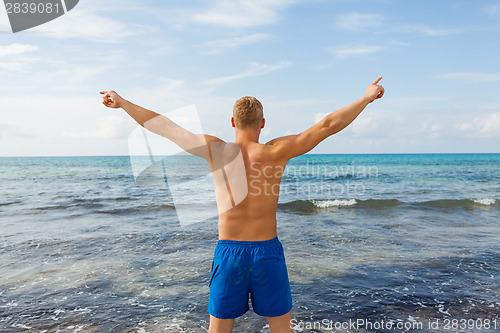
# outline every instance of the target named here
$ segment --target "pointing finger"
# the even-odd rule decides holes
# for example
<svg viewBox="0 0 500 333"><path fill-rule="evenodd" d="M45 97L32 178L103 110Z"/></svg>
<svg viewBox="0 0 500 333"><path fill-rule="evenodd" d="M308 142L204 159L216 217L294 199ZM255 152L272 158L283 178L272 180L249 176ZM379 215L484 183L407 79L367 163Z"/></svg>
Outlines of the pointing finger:
<svg viewBox="0 0 500 333"><path fill-rule="evenodd" d="M375 85L377 85L380 81L382 78L382 76L380 76L380 77L376 79L373 83Z"/></svg>

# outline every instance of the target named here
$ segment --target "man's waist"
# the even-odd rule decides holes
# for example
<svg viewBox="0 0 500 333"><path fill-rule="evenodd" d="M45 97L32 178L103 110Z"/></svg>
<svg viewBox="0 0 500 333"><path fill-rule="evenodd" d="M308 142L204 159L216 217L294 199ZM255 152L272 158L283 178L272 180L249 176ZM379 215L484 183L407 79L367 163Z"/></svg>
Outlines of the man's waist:
<svg viewBox="0 0 500 333"><path fill-rule="evenodd" d="M245 247L259 247L277 244L280 244L280 240L279 242L277 235L275 238L264 240L256 240L258 241L252 240L253 241L245 240L237 240L225 239L221 239L218 241L218 245L229 246L233 246L238 247L236 246Z"/></svg>

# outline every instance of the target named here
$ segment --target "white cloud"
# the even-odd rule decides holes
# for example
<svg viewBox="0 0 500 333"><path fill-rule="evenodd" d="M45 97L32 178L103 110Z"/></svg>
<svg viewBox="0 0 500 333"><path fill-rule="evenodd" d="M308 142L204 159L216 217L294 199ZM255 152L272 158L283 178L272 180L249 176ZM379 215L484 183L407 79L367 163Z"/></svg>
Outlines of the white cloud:
<svg viewBox="0 0 500 333"><path fill-rule="evenodd" d="M6 137L14 137L33 138L35 137L31 132L27 126L16 122L8 121L4 121L0 120L0 139L2 139Z"/></svg>
<svg viewBox="0 0 500 333"><path fill-rule="evenodd" d="M3 45L5 46L0 45L0 58L1 56L12 55L17 55L29 52L31 52L39 50L37 46L29 44L24 44L15 43L8 45Z"/></svg>
<svg viewBox="0 0 500 333"><path fill-rule="evenodd" d="M334 55L338 58L345 58L353 56L357 56L362 55L374 53L380 51L384 49L385 48L381 46L371 45L358 45L356 46L345 47L343 48L337 49L332 51Z"/></svg>
<svg viewBox="0 0 500 333"><path fill-rule="evenodd" d="M66 14L46 23L23 32L20 34L41 34L47 37L62 39L76 38L94 41L111 43L116 42L126 37L148 33L154 31L152 27L122 20L115 19L118 17L123 17L122 13L127 12L136 13L140 11L146 12L152 10L142 2L133 0L107 0L104 6L102 1L96 0L86 0L79 2L75 8ZM6 12L0 10L0 31L11 33L11 28Z"/></svg>
<svg viewBox="0 0 500 333"><path fill-rule="evenodd" d="M195 100L194 96L199 96L201 92L189 91L185 86L185 82L182 80L171 79L162 77L157 79L160 82L153 87L134 89L134 93L130 96L123 96L124 98L136 101L142 106L149 108L153 108L158 113L163 113L186 106L186 105L195 104ZM168 95L168 99L164 97Z"/></svg>
<svg viewBox="0 0 500 333"><path fill-rule="evenodd" d="M79 139L87 139L91 138L96 139L117 139L126 138L130 131L129 127L127 126L124 118L116 115L112 115L101 118L98 123L98 128L94 131L83 132L79 132L65 131L61 132L61 136L66 138Z"/></svg>
<svg viewBox="0 0 500 333"><path fill-rule="evenodd" d="M449 73L437 75L435 76L436 78L447 79L457 80L462 81L466 81L478 83L489 82L500 82L500 74L496 73L491 73L469 72L458 72L454 73Z"/></svg>
<svg viewBox="0 0 500 333"><path fill-rule="evenodd" d="M89 84L96 85L99 81L99 76L105 75L106 71L111 71L117 67L117 65L111 62L106 62L106 64L98 65L78 65L72 66L68 63L62 62L57 69L54 69L50 78L45 81L50 83L51 81L52 87L57 87L57 89L65 91L74 91L77 89L86 89Z"/></svg>
<svg viewBox="0 0 500 333"><path fill-rule="evenodd" d="M362 114L356 118L349 128L353 135L357 136L366 137L383 137L389 135L395 131L402 128L400 125L404 122L401 116L389 115L388 113L368 112Z"/></svg>
<svg viewBox="0 0 500 333"><path fill-rule="evenodd" d="M442 136L446 136L449 131L450 118L446 115L441 115L434 117L429 123L429 115L425 113L405 113L390 111L386 109L385 111L380 110L366 110L355 119L346 129L347 135L357 137L371 139L382 139L396 142L403 138L419 138L423 140L434 139Z"/></svg>
<svg viewBox="0 0 500 333"><path fill-rule="evenodd" d="M12 29L11 29L9 20L7 14L5 10L0 10L0 33L12 33Z"/></svg>
<svg viewBox="0 0 500 333"><path fill-rule="evenodd" d="M413 32L422 34L426 36L443 36L460 34L468 30L464 29L448 28L435 28L420 24L415 24L417 25L412 25L406 26L401 29L402 30L406 32Z"/></svg>
<svg viewBox="0 0 500 333"><path fill-rule="evenodd" d="M207 10L193 14L191 18L196 23L237 28L246 28L274 23L279 19L278 15L278 11L284 8L294 2L293 0L218 0L213 7Z"/></svg>
<svg viewBox="0 0 500 333"><path fill-rule="evenodd" d="M498 4L491 4L485 7L484 6L484 10L487 14L489 16L492 18L500 18L500 3L496 3Z"/></svg>
<svg viewBox="0 0 500 333"><path fill-rule="evenodd" d="M1 62L0 63L0 72L1 70L8 71L22 71L26 66L26 62L20 61L11 61L7 62L3 61Z"/></svg>
<svg viewBox="0 0 500 333"><path fill-rule="evenodd" d="M264 33L258 33L249 35L230 38L212 41L207 42L198 46L203 49L202 53L207 54L219 54L228 49L235 48L246 45L257 43L271 38L271 35Z"/></svg>
<svg viewBox="0 0 500 333"><path fill-rule="evenodd" d="M359 31L371 29L378 28L384 25L385 17L381 15L375 14L352 13L344 15L338 17L336 23L338 27L344 30L353 31Z"/></svg>
<svg viewBox="0 0 500 333"><path fill-rule="evenodd" d="M30 31L41 33L48 37L63 39L78 38L93 41L111 43L117 42L124 38L148 33L154 31L153 27L126 22L122 22L112 18L109 14L105 16L98 14L98 10L102 10L102 6L97 9L90 6L85 6L83 1L76 8L65 15L39 26L30 29ZM111 7L107 3L106 8Z"/></svg>
<svg viewBox="0 0 500 333"><path fill-rule="evenodd" d="M277 110L292 109L290 108L300 107L300 109L306 109L317 108L326 106L330 106L335 103L333 100L319 99L292 99L288 98L283 100L271 100L266 103L266 105L270 105L273 108Z"/></svg>
<svg viewBox="0 0 500 333"><path fill-rule="evenodd" d="M423 121L420 128L416 132L427 137L428 138L432 137L433 138L439 137L446 129L443 125L430 123Z"/></svg>
<svg viewBox="0 0 500 333"><path fill-rule="evenodd" d="M238 74L216 78L208 80L203 83L206 85L221 85L234 80L243 79L249 77L264 75L287 67L293 64L289 61L283 61L279 63L272 65L269 64L251 63L248 69Z"/></svg>
<svg viewBox="0 0 500 333"><path fill-rule="evenodd" d="M392 97L384 100L384 106L388 107L392 107L394 109L404 110L410 105L415 108L415 107L421 109L431 105L434 107L438 105L450 105L451 101L453 100L453 96L399 96L397 97Z"/></svg>
<svg viewBox="0 0 500 333"><path fill-rule="evenodd" d="M391 40L391 45L396 46L410 46L411 44L406 42L395 40Z"/></svg>
<svg viewBox="0 0 500 333"><path fill-rule="evenodd" d="M4 135L3 141L0 141L0 156L85 155L121 155L127 153L126 144L126 138L136 123L123 112L109 109L101 104L102 98L97 92L92 94L69 94L65 92L57 94L35 94L30 90L20 97L8 96L0 96L0 110L9 114L7 126L0 126L0 130Z"/></svg>
<svg viewBox="0 0 500 333"><path fill-rule="evenodd" d="M457 124L456 128L465 133L469 137L475 138L486 137L500 137L500 112L495 113L491 113L480 117L476 117L465 122Z"/></svg>
<svg viewBox="0 0 500 333"><path fill-rule="evenodd" d="M28 53L40 50L37 45L14 43L9 45L0 45L0 56L9 59L9 60L2 59L0 63L0 71L21 71L25 70L27 66L31 65L32 59L25 55Z"/></svg>
<svg viewBox="0 0 500 333"><path fill-rule="evenodd" d="M74 92L82 89L86 90L91 86L99 85L102 80L102 76L107 72L111 72L117 68L125 65L121 55L112 53L108 55L104 53L99 57L99 61L94 61L88 62L75 60L75 57L69 60L65 57L46 56L43 54L35 56L20 55L18 56L11 56L13 60L4 61L1 57L0 66L0 73L5 72L14 72L29 73L30 79L23 82L23 88L37 92L41 89L48 88L54 90L70 91ZM8 83L4 82L3 85L8 87ZM97 57L100 53L93 53ZM44 82L41 86L39 82Z"/></svg>

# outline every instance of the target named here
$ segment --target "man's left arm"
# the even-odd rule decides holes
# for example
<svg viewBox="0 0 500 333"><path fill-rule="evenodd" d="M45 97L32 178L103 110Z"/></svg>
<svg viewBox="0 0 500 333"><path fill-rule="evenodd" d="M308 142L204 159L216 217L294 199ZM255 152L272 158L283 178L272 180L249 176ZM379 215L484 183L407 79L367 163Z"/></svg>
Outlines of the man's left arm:
<svg viewBox="0 0 500 333"><path fill-rule="evenodd" d="M375 100L381 98L384 93L384 88L378 84L383 77L378 77L368 88L364 96L349 105L327 115L316 124L299 134L295 135L291 135L274 139L266 144L273 145L276 149L278 155L287 160L300 155L307 153L328 137L336 133L341 131L354 121L359 114L364 110L366 106Z"/></svg>

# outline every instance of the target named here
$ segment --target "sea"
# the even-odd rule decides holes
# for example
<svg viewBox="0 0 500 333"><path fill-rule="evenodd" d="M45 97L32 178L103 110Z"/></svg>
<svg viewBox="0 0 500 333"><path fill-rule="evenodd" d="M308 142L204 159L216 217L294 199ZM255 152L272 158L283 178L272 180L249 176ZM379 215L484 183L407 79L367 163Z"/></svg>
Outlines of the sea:
<svg viewBox="0 0 500 333"><path fill-rule="evenodd" d="M278 236L284 247L293 298L292 323L295 332L500 332L500 154L312 154L291 159L283 177L277 214ZM210 271L217 238L217 213L208 172L198 158L190 156L171 156L163 158L120 156L90 157L0 157L0 332L207 332L209 322L208 305ZM270 332L266 319L257 315L251 310L235 321L234 332ZM159 186L139 184L137 172L149 163L161 166L165 177L151 180Z"/></svg>

